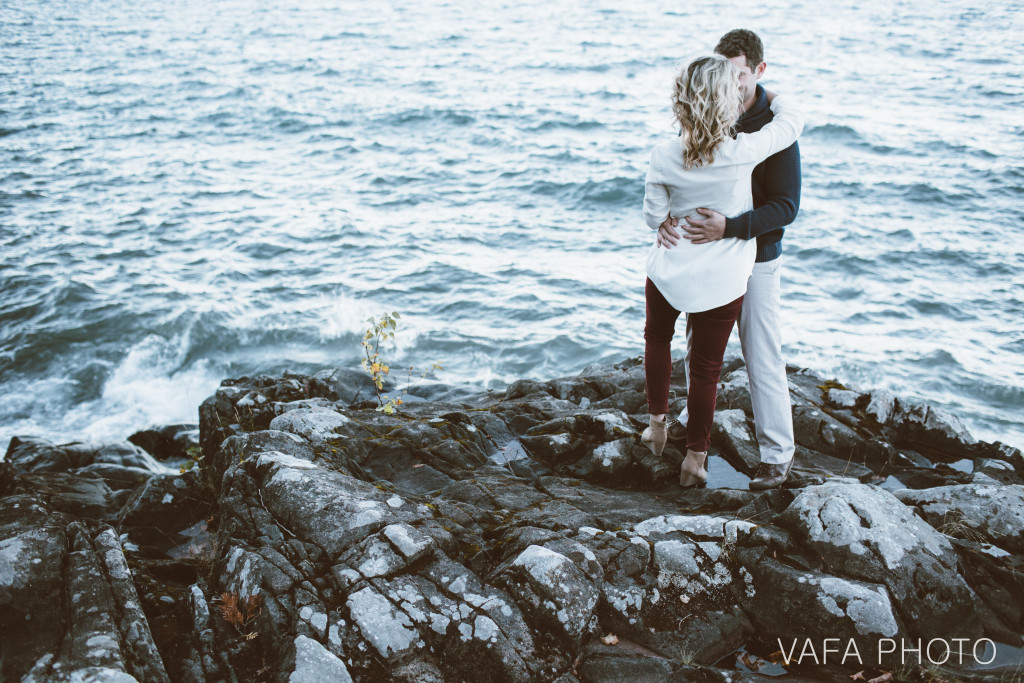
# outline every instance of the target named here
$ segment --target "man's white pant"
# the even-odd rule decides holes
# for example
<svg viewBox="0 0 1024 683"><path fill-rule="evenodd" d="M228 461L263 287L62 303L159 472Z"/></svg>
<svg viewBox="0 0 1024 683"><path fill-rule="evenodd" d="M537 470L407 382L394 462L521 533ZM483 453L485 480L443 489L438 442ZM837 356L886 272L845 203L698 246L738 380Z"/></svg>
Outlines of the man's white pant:
<svg viewBox="0 0 1024 683"><path fill-rule="evenodd" d="M795 449L791 403L785 364L781 350L781 257L769 262L755 263L748 285L738 323L742 352L748 373L756 436L762 462L771 463L786 463L793 457ZM689 386L690 327L687 323L687 350L685 367ZM685 410L679 420L686 422Z"/></svg>

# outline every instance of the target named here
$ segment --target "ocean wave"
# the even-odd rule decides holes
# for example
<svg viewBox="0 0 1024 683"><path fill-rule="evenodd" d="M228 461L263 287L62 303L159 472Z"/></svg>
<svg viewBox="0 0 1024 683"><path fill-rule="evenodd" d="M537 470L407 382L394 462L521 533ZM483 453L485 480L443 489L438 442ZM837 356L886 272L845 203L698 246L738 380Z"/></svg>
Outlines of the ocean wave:
<svg viewBox="0 0 1024 683"><path fill-rule="evenodd" d="M951 156L955 157L966 156L971 156L982 159L995 159L999 158L999 154L986 149L971 145L957 143L942 139L932 139L923 141L915 145L922 156L933 156L938 152L946 152Z"/></svg>
<svg viewBox="0 0 1024 683"><path fill-rule="evenodd" d="M601 181L588 180L581 183L573 182L561 183L544 180L534 182L528 185L516 187L520 191L533 195L562 198L574 207L584 207L592 204L622 206L639 206L643 199L643 186L641 178L616 177Z"/></svg>
<svg viewBox="0 0 1024 683"><path fill-rule="evenodd" d="M534 133L557 129L584 130L592 130L604 128L607 124L602 121L576 117L572 119L546 119L535 125L526 128L526 131ZM543 112L544 115L553 115L555 112Z"/></svg>
<svg viewBox="0 0 1024 683"><path fill-rule="evenodd" d="M435 123L450 124L458 126L465 126L475 122L476 118L470 114L450 109L418 108L420 109L412 109L384 116L379 119L379 123L386 126L403 127L426 123Z"/></svg>
<svg viewBox="0 0 1024 683"><path fill-rule="evenodd" d="M29 199L38 199L46 197L44 193L32 190L23 190L19 192L9 192L0 190L0 205L9 203L12 204L18 200Z"/></svg>
<svg viewBox="0 0 1024 683"><path fill-rule="evenodd" d="M859 181L849 180L833 180L823 185L823 189L828 190L832 196L836 196L844 198L859 198L867 196L870 192L869 188L863 183Z"/></svg>
<svg viewBox="0 0 1024 683"><path fill-rule="evenodd" d="M342 31L328 35L324 35L317 39L319 41L323 41L323 42L342 39L355 38L364 38L369 37L367 33L355 31Z"/></svg>
<svg viewBox="0 0 1024 683"><path fill-rule="evenodd" d="M932 205L936 204L963 208L965 203L969 203L982 197L974 190L963 186L959 192L952 192L935 186L929 183L919 182L909 183L881 182L874 186L874 190L883 190L901 196L914 203L924 203Z"/></svg>
<svg viewBox="0 0 1024 683"><path fill-rule="evenodd" d="M938 369L959 369L961 366L953 354L944 349L935 349L925 354L917 357L910 360L911 364L924 366L931 370Z"/></svg>
<svg viewBox="0 0 1024 683"><path fill-rule="evenodd" d="M884 323L887 321L898 320L911 320L913 317L909 312L902 308L892 307L890 306L869 311L857 311L857 312L845 317L845 322L851 325L860 325Z"/></svg>
<svg viewBox="0 0 1024 683"><path fill-rule="evenodd" d="M823 270L832 273L840 273L845 277L859 277L872 275L885 266L880 254L871 254L867 256L842 252L826 247L807 247L796 250L796 256L800 265L800 270L813 277L818 272ZM795 245L787 246L787 251L793 250Z"/></svg>
<svg viewBox="0 0 1024 683"><path fill-rule="evenodd" d="M913 309L916 316L937 317L946 320L968 321L977 319L977 315L973 314L962 306L935 299L924 299L914 298L906 300L906 305Z"/></svg>
<svg viewBox="0 0 1024 683"><path fill-rule="evenodd" d="M863 143L865 142L864 136L852 127L847 125L830 123L804 128L803 136L813 138L818 137L832 141L854 142Z"/></svg>

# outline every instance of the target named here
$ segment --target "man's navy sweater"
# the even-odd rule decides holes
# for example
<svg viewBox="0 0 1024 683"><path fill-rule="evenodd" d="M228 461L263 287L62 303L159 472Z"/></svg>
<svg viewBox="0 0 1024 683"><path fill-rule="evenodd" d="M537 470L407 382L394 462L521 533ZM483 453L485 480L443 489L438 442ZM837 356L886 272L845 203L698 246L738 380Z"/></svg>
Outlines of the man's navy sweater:
<svg viewBox="0 0 1024 683"><path fill-rule="evenodd" d="M727 217L724 237L734 237L757 240L757 262L766 262L778 258L782 251L781 239L784 233L784 227L795 219L799 207L801 184L801 169L798 145L795 141L791 146L771 156L756 166L752 173L752 186L753 210L735 217ZM773 118L764 89L757 84L754 104L742 114L736 126L737 132L748 133L758 131Z"/></svg>

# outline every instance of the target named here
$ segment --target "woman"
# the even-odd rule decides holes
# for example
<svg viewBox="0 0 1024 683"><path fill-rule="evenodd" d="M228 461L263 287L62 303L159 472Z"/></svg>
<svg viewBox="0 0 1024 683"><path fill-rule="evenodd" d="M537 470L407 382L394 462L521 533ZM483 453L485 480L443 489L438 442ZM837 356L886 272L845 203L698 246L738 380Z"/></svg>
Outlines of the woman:
<svg viewBox="0 0 1024 683"><path fill-rule="evenodd" d="M641 439L656 455L661 455L667 440L666 419L671 368L670 344L679 312L687 313L688 329L691 336L687 406L687 452L681 466L680 483L686 487L706 480L705 462L708 449L723 355L730 332L739 314L756 255L756 241L728 238L704 244L682 243L669 250L653 243L647 258L645 349L645 368L650 424ZM769 156L791 145L803 129L803 117L784 97L767 94L775 118L756 133L730 135L740 114L741 98L736 67L725 57L714 55L694 60L676 77L672 109L682 131L680 137L658 144L653 151L645 187L644 218L649 227L656 230L669 217L699 216L695 209L708 206L726 215L736 215L752 209L750 174L755 166Z"/></svg>

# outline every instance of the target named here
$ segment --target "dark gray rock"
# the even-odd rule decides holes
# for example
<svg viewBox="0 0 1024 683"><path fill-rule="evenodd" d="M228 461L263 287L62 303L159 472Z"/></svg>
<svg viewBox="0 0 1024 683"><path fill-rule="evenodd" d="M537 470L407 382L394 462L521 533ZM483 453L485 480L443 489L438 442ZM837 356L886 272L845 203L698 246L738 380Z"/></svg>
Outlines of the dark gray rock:
<svg viewBox="0 0 1024 683"><path fill-rule="evenodd" d="M628 682L647 683L658 683L671 680L675 669L674 662L664 657L660 657L653 653L647 654L616 647L595 645L589 649L579 667L580 680L586 683L624 683Z"/></svg>
<svg viewBox="0 0 1024 683"><path fill-rule="evenodd" d="M738 409L716 410L712 431L712 440L720 448L723 455L735 466L743 471L752 472L760 462L760 453L753 430L744 412Z"/></svg>
<svg viewBox="0 0 1024 683"><path fill-rule="evenodd" d="M199 447L199 424L177 424L160 427L155 427L137 432L128 437L128 441L140 447L160 461L186 459L190 458L190 451Z"/></svg>
<svg viewBox="0 0 1024 683"><path fill-rule="evenodd" d="M548 381L520 380L503 392L475 392L424 381L394 416L376 411L368 377L358 371L227 380L201 407L198 469L179 476L133 446L95 447L15 439L0 472L0 503L29 500L10 517L25 528L0 543L0 626L6 635L29 609L66 616L4 643L5 670L59 680L79 664L59 644L108 635L96 673L161 681L162 661L173 680L612 681L654 680L755 681L766 677L713 666L723 656L780 638L849 636L867 653L877 637L989 637L1011 643L1024 628L1024 578L1017 489L1024 487L1024 455L1006 446L973 442L949 416L877 392L865 393L801 369L788 371L797 433L797 461L785 489L747 491L745 477L759 461L743 361L730 358L724 368L713 440L714 462L730 472L705 488L681 489L676 483L681 444L674 440L659 458L639 442L646 411L642 358ZM84 613L68 611L67 565L90 584ZM126 585L118 558L126 558L112 529L84 521L90 517L118 521L133 572ZM673 367L673 409L684 406L682 360ZM133 436L156 452L169 446L158 439L169 427ZM910 487L894 496L876 485Z"/></svg>
<svg viewBox="0 0 1024 683"><path fill-rule="evenodd" d="M372 379L366 371L356 368L336 368L318 373L314 378L331 388L332 397L345 404L350 404L373 399L376 395ZM390 387L390 382L386 386Z"/></svg>
<svg viewBox="0 0 1024 683"><path fill-rule="evenodd" d="M892 494L903 503L914 508L930 524L944 534L972 540L982 540L1016 554L1024 553L1024 486L993 483L949 486L917 490L898 490Z"/></svg>
<svg viewBox="0 0 1024 683"><path fill-rule="evenodd" d="M571 646L577 646L589 622L600 595L593 582L566 556L543 546L531 545L520 553L506 568L502 577L504 585L526 612L527 616L542 624L544 628L563 636Z"/></svg>
<svg viewBox="0 0 1024 683"><path fill-rule="evenodd" d="M198 471L191 470L179 475L162 475L153 477L135 491L117 514L116 525L121 532L126 532L135 543L150 544L167 548L177 543L176 534L209 516L215 504L204 484Z"/></svg>
<svg viewBox="0 0 1024 683"><path fill-rule="evenodd" d="M749 380L747 371L745 367L741 367L729 373L723 373L722 381L719 387L716 406L717 411L739 410L748 415L752 415L752 406L749 388Z"/></svg>
<svg viewBox="0 0 1024 683"><path fill-rule="evenodd" d="M735 553L750 579L747 589L748 597L744 605L751 620L760 633L771 633L786 643L796 639L801 645L807 641L820 642L823 633L845 645L854 641L863 661L879 661L879 640L887 638L897 640L909 637L906 628L884 585L839 576L792 568L754 548L740 548Z"/></svg>
<svg viewBox="0 0 1024 683"><path fill-rule="evenodd" d="M887 491L863 484L831 483L805 488L787 509L773 520L790 531L797 540L816 551L827 570L834 575L885 586L893 601L894 609L914 637L979 638L983 633L976 605L977 597L958 572L956 555L947 538L927 524Z"/></svg>
<svg viewBox="0 0 1024 683"><path fill-rule="evenodd" d="M20 475L18 479L20 492L31 494L51 510L63 512L75 517L108 522L117 511L117 497L108 484L97 475L86 476L76 472L41 472Z"/></svg>
<svg viewBox="0 0 1024 683"><path fill-rule="evenodd" d="M139 602L129 567L114 531L107 525L91 527L45 507L32 497L15 495L0 500L0 632L4 633L3 647L4 675L27 681L70 681L97 678L170 681Z"/></svg>
<svg viewBox="0 0 1024 683"><path fill-rule="evenodd" d="M160 463L152 456L128 441L99 444L71 443L67 444L54 444L43 439L13 437L4 460L23 473L73 472L78 475L94 475L102 479L114 490L134 488L156 475L171 474L177 471Z"/></svg>

